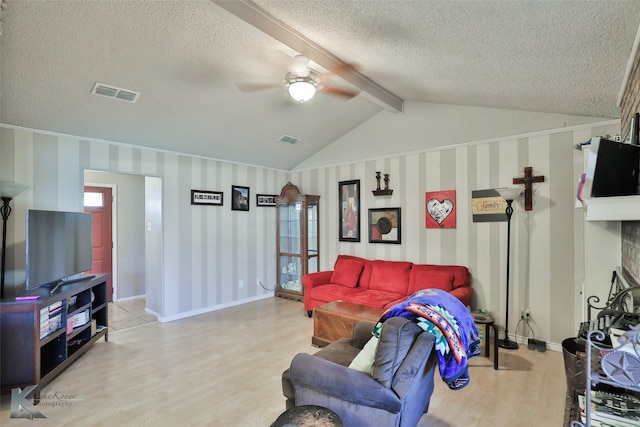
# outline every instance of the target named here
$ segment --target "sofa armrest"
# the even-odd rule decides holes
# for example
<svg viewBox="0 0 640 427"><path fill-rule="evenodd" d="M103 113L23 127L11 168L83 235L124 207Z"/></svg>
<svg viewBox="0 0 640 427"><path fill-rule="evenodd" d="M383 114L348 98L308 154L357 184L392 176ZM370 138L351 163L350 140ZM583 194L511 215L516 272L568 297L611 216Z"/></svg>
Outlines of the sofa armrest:
<svg viewBox="0 0 640 427"><path fill-rule="evenodd" d="M304 353L300 353L293 358L289 372L290 379L294 389L296 402L306 402L305 393L318 394L342 401L346 401L355 404L384 410L394 413L399 412L402 408L402 403L396 394L390 389L384 387L370 376L365 373Z"/></svg>
<svg viewBox="0 0 640 427"><path fill-rule="evenodd" d="M471 305L471 301L473 293L473 288L470 286L461 286L450 291L449 293L457 298L467 307Z"/></svg>
<svg viewBox="0 0 640 427"><path fill-rule="evenodd" d="M359 349L362 349L366 343L370 340L373 335L372 333L374 326L375 328L376 323L368 321L363 320L356 323L354 327L352 338L351 345Z"/></svg>
<svg viewBox="0 0 640 427"><path fill-rule="evenodd" d="M302 276L302 282L304 289L304 293L306 294L313 288L317 286L327 284L329 283L333 273L332 269L331 271L325 271L307 274Z"/></svg>

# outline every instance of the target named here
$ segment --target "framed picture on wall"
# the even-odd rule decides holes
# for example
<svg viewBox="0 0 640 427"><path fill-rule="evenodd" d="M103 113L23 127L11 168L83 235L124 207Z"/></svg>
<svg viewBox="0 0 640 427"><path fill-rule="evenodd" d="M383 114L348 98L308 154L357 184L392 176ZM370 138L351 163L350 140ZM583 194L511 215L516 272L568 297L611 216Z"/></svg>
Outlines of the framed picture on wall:
<svg viewBox="0 0 640 427"><path fill-rule="evenodd" d="M238 211L249 211L249 203L250 191L249 187L244 187L240 186L232 185L232 198L231 209Z"/></svg>
<svg viewBox="0 0 640 427"><path fill-rule="evenodd" d="M368 210L369 243L378 243L401 244L401 208L397 207L398 208L376 208Z"/></svg>
<svg viewBox="0 0 640 427"><path fill-rule="evenodd" d="M257 194L256 197L256 206L261 207L272 206L276 206L276 199L277 195Z"/></svg>
<svg viewBox="0 0 640 427"><path fill-rule="evenodd" d="M349 181L343 181L339 182L339 241L360 242L360 180L353 180Z"/></svg>
<svg viewBox="0 0 640 427"><path fill-rule="evenodd" d="M444 191L426 192L426 228L456 228L456 190Z"/></svg>
<svg viewBox="0 0 640 427"><path fill-rule="evenodd" d="M191 205L200 205L219 206L223 206L223 192L212 191L196 190L191 190Z"/></svg>

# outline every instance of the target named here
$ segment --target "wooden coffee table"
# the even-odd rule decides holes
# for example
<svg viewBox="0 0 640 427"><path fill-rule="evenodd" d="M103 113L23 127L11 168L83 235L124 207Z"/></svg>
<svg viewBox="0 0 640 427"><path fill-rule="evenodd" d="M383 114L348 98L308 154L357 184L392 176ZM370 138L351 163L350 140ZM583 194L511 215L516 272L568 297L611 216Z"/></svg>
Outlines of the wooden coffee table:
<svg viewBox="0 0 640 427"><path fill-rule="evenodd" d="M319 306L314 309L314 334L312 338L312 345L323 347L336 340L343 337L351 338L355 324L359 321L364 320L373 322L377 322L380 318L384 310L367 306L340 301L336 301Z"/></svg>

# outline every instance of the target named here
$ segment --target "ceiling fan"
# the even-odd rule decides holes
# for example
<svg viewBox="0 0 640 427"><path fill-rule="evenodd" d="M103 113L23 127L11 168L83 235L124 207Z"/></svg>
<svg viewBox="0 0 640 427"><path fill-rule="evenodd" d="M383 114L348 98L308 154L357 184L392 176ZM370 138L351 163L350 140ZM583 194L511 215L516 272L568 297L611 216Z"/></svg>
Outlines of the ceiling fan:
<svg viewBox="0 0 640 427"><path fill-rule="evenodd" d="M298 55L293 58L292 65L290 71L284 76L284 81L279 84L242 84L237 86L244 91L252 91L277 87L283 87L287 89L290 96L299 103L303 103L312 99L317 92L323 92L347 98L352 98L358 94L358 91L338 87L327 84L332 76L347 74L356 70L354 65L345 63L333 69L328 73L318 73L312 70L309 66L309 58L303 55Z"/></svg>

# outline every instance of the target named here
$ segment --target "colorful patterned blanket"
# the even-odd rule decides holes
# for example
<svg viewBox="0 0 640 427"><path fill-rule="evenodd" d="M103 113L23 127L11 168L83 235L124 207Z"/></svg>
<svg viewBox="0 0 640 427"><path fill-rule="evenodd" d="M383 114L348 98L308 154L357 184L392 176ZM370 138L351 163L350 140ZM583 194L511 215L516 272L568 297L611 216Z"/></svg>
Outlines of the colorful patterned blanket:
<svg viewBox="0 0 640 427"><path fill-rule="evenodd" d="M393 306L385 311L374 329L374 335L379 336L385 320L392 317L404 317L415 321L421 328L435 336L436 340L435 347L437 351L440 376L447 384L450 389L457 390L466 386L470 380L468 372L468 358L478 355L480 351L480 344L479 335L472 317L465 306L455 297L444 291L437 289L424 289L413 294L404 301Z"/></svg>

